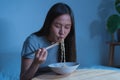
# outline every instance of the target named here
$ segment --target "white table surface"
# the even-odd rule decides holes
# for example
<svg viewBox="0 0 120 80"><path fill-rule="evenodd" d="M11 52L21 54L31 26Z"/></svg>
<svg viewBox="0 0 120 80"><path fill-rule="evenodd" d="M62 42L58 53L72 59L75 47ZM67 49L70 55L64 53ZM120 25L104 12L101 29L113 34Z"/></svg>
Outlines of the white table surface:
<svg viewBox="0 0 120 80"><path fill-rule="evenodd" d="M77 70L72 73L68 75L60 75L56 74L53 72L46 73L33 78L32 80L120 80L120 71L115 70L111 70L99 69L79 69Z"/></svg>

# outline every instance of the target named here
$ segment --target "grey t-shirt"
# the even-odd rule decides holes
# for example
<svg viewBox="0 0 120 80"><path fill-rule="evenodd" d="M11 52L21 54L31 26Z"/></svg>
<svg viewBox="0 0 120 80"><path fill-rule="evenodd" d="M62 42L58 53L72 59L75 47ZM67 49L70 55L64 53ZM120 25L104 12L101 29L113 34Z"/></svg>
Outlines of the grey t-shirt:
<svg viewBox="0 0 120 80"><path fill-rule="evenodd" d="M34 54L36 50L38 50L40 48L44 48L51 45L51 43L43 36L41 36L39 37L34 34L32 34L28 37L27 38L24 43L22 51L22 57L33 59L34 59L35 54ZM48 55L46 61L41 64L40 63L40 68L47 67L48 65L52 63L56 63L57 61L58 47L59 46L56 46L48 50Z"/></svg>

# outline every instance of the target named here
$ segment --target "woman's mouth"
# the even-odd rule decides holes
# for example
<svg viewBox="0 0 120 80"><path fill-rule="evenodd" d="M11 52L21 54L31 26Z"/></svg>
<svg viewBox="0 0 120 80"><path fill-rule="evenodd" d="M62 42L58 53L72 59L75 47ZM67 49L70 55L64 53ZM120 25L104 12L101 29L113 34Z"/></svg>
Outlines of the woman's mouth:
<svg viewBox="0 0 120 80"><path fill-rule="evenodd" d="M65 38L61 37L58 37L58 41L60 41Z"/></svg>

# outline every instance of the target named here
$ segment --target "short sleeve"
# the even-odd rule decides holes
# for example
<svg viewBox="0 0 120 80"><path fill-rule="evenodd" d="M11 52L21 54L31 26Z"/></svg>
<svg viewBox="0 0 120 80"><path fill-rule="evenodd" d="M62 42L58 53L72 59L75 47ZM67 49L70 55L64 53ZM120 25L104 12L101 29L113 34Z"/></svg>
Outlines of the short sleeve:
<svg viewBox="0 0 120 80"><path fill-rule="evenodd" d="M36 50L36 48L34 40L32 38L28 37L24 42L21 54L22 54L22 57L27 58L32 58L33 59L35 54L34 54Z"/></svg>

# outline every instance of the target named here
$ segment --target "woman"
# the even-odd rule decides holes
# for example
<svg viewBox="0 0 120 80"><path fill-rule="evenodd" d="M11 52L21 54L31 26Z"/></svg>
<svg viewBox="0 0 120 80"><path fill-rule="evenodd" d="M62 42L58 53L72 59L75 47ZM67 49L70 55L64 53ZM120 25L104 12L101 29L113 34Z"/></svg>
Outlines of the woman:
<svg viewBox="0 0 120 80"><path fill-rule="evenodd" d="M53 43L61 41L63 39L64 39L65 47L65 51L66 61L69 62L67 61L71 62L76 61L75 43L75 39L74 24L74 17L72 12L69 6L63 3L56 3L56 4L52 6L47 15L43 26L39 31L32 34L28 37L24 43L22 51L22 58L20 79L23 80L28 80L32 78L37 72L37 71L41 72L45 70L47 66L48 65L52 63L60 62L61 58L61 50L59 45L52 48L48 50L45 49L45 48Z"/></svg>

